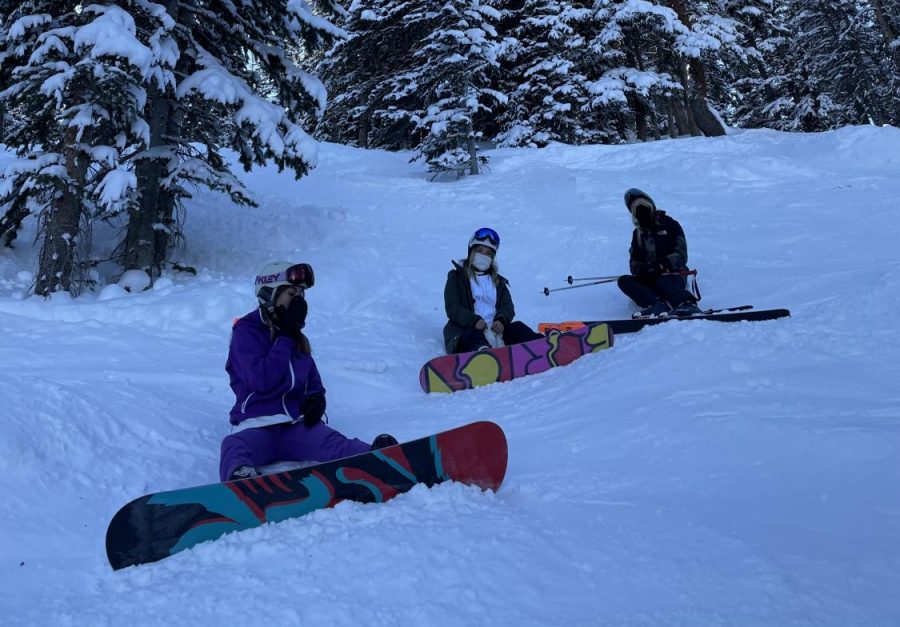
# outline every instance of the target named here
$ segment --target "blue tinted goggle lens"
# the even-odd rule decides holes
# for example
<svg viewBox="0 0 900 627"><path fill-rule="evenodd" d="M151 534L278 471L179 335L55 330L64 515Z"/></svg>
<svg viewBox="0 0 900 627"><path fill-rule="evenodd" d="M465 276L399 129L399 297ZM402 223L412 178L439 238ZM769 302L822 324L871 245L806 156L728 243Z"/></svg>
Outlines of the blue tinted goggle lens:
<svg viewBox="0 0 900 627"><path fill-rule="evenodd" d="M474 238L477 240L487 240L491 242L494 246L499 246L500 240L499 236L496 231L490 228L481 228L475 232Z"/></svg>

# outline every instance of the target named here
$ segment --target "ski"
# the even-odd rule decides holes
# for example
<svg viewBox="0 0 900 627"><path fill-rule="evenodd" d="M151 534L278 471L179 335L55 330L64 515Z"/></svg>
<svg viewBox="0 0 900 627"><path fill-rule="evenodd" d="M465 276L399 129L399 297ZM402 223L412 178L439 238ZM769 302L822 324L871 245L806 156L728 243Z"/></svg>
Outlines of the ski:
<svg viewBox="0 0 900 627"><path fill-rule="evenodd" d="M546 333L552 330L567 331L604 321L615 334L632 333L639 331L645 327L672 321L705 320L724 322L757 321L773 320L790 316L790 310L784 309L754 310L750 304L737 307L707 310L702 313L689 316L666 316L597 321L571 321L555 323L547 322L538 324L539 332Z"/></svg>
<svg viewBox="0 0 900 627"><path fill-rule="evenodd" d="M703 310L701 314L708 315L727 312L746 311L753 309L754 305L743 305L739 306L723 308Z"/></svg>

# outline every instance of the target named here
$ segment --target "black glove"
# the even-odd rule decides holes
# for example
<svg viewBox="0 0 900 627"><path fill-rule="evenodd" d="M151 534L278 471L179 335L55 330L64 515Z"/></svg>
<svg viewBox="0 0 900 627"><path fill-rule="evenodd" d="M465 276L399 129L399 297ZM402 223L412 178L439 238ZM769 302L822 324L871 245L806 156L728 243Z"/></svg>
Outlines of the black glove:
<svg viewBox="0 0 900 627"><path fill-rule="evenodd" d="M650 280L655 280L659 278L662 272L660 265L656 262L645 262L641 267L639 277Z"/></svg>
<svg viewBox="0 0 900 627"><path fill-rule="evenodd" d="M299 296L291 300L287 307L282 306L276 307L277 323L278 327L282 332L290 337L298 338L305 324L308 308L307 304L304 298Z"/></svg>
<svg viewBox="0 0 900 627"><path fill-rule="evenodd" d="M301 412L303 416L303 422L306 427L311 427L320 422L326 408L326 401L323 393L317 392L306 397L301 407Z"/></svg>

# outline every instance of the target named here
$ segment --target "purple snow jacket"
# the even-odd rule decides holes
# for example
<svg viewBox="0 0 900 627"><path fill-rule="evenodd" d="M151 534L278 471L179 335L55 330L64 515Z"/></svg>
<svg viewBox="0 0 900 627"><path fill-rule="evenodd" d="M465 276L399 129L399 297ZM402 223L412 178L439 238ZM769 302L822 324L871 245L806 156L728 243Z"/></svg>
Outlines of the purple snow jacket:
<svg viewBox="0 0 900 627"><path fill-rule="evenodd" d="M249 418L285 414L295 418L299 417L302 404L307 396L317 392L325 393L317 367L311 355L301 352L293 340L285 336L278 336L272 342L270 327L263 319L261 312L257 309L241 318L234 324L227 362L225 367L230 377L230 385L236 396L236 402L230 413L230 421L234 426Z"/></svg>

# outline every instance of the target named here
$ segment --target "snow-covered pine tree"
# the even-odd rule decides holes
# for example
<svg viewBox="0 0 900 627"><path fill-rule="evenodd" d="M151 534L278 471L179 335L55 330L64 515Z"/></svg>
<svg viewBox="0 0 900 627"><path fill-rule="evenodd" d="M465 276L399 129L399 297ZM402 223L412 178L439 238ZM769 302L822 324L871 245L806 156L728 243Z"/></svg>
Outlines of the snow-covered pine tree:
<svg viewBox="0 0 900 627"><path fill-rule="evenodd" d="M588 50L586 37L593 12L590 2L577 0L526 0L515 12L517 24L510 33L517 42L510 52L511 62L504 64L511 86L508 105L501 121L503 130L497 139L503 146L542 146L552 141L576 144L601 139L594 131L589 108L589 77L582 72L589 63L583 59Z"/></svg>
<svg viewBox="0 0 900 627"><path fill-rule="evenodd" d="M792 31L796 26L794 11L794 0L774 0L775 15L782 28L783 37L771 39L773 45L767 56L766 67L770 77L765 82L771 89L766 93L755 93L752 98L745 99L738 111L741 121L750 126L761 125L787 131L806 131L823 130L829 127L828 119L832 112L833 104L819 78L810 69L810 60L798 41L802 34ZM742 83L737 83L738 92L743 92Z"/></svg>
<svg viewBox="0 0 900 627"><path fill-rule="evenodd" d="M128 164L131 151L145 139L146 126L140 116L147 95L141 84L159 66L152 52L135 38L134 17L114 4L109 6L45 0L30 0L14 7L0 30L1 61L11 84L0 93L0 98L16 115L4 139L19 157L0 177L0 204L8 205L0 229L9 244L30 212L38 214L41 245L34 291L44 296L59 290L78 290L89 260L90 230L92 219L120 211L136 198L136 179Z"/></svg>
<svg viewBox="0 0 900 627"><path fill-rule="evenodd" d="M180 199L189 195L189 186L204 186L227 193L238 203L253 204L222 154L223 147L235 150L245 170L271 160L280 168L290 167L299 178L315 165L318 146L303 128L325 108L325 90L320 81L292 60L346 34L322 16L340 10L337 4L329 0L318 3L318 13L304 0L245 0L237 4L228 0L164 0L160 4L175 24L171 49L177 57L175 84L153 93L148 102L149 150L141 154L143 189L160 191L154 200L152 191L143 200L140 216L132 216L124 245L125 267L155 270L162 264L173 233L175 208Z"/></svg>
<svg viewBox="0 0 900 627"><path fill-rule="evenodd" d="M778 25L774 8L774 0L726 0L722 9L722 14L732 20L734 30L738 39L737 44L726 51L726 59L735 61L751 67L758 76L766 76L764 48L765 42L777 29Z"/></svg>
<svg viewBox="0 0 900 627"><path fill-rule="evenodd" d="M734 21L724 15L718 3L705 0L667 0L665 4L675 12L681 27L676 37L675 55L678 60L682 84L693 122L705 136L725 135L725 128L710 99L709 72L727 49L731 49L741 55L745 53L738 45L738 37Z"/></svg>
<svg viewBox="0 0 900 627"><path fill-rule="evenodd" d="M684 88L678 79L679 65L675 52L677 42L676 37L687 32L671 9L646 1L598 0L596 4L595 32L590 45L599 62L599 71L590 86L593 107L602 114L613 118L620 140L647 139L652 135L657 138L662 131L674 135L697 132L684 96Z"/></svg>
<svg viewBox="0 0 900 627"><path fill-rule="evenodd" d="M347 11L347 17L341 25L350 35L340 40L325 55L318 71L329 93L329 103L320 121L318 135L328 140L356 146L395 149L411 148L413 125L407 111L418 109L416 92L402 94L395 92L397 78L411 65L414 48L428 34L425 21L411 23L403 19L417 3L388 0L354 0Z"/></svg>
<svg viewBox="0 0 900 627"><path fill-rule="evenodd" d="M133 0L104 5L45 0L1 1L0 14L8 15L0 31L0 75L10 77L11 85L0 96L17 120L3 137L21 158L0 177L0 201L5 207L0 233L9 244L30 212L39 213L44 237L36 293L46 294L59 289L78 289L71 283L80 226L97 217L127 216L127 232L119 252L124 267L158 272L172 240L176 204L193 184L223 191L239 202L251 202L220 150L233 147L245 168L271 160L301 176L316 162L316 144L302 126L325 107L325 93L321 83L291 60L291 52L325 44L344 34L302 0L246 0L238 4L225 0L207 0L198 2Z"/></svg>
<svg viewBox="0 0 900 627"><path fill-rule="evenodd" d="M900 0L869 0L873 8L879 29L882 35L884 50L892 59L895 71L900 72Z"/></svg>
<svg viewBox="0 0 900 627"><path fill-rule="evenodd" d="M890 122L895 125L900 125L900 0L869 0L875 15L876 22L881 36L878 47L882 60L882 73L885 78L880 91L885 94L885 110Z"/></svg>
<svg viewBox="0 0 900 627"><path fill-rule="evenodd" d="M812 0L779 0L777 6L783 17L786 30L792 34L790 40L770 62L773 72L773 80L778 86L776 99L765 106L763 112L771 126L784 130L817 131L848 124L883 123L890 119L889 76L886 72L881 37L875 25L876 18L870 4L856 0L837 0L825 3Z"/></svg>
<svg viewBox="0 0 900 627"><path fill-rule="evenodd" d="M735 54L733 49L726 51L720 72L724 82L722 99L729 102L730 117L735 125L745 127L756 127L766 125L762 109L776 98L778 86L773 77L769 59L784 53L788 33L784 27L782 13L775 11L775 0L727 0L724 8L725 14L735 22L740 53Z"/></svg>
<svg viewBox="0 0 900 627"><path fill-rule="evenodd" d="M492 103L505 103L506 96L491 88L490 72L499 67L498 57L504 49L493 23L500 17L496 9L477 0L444 0L432 11L427 9L410 13L405 17L415 31L421 23L427 24L430 33L414 55L415 65L398 78L394 94L416 91L421 95L423 106L411 119L425 133L416 155L427 160L430 172L452 172L459 176L478 173L486 158L477 154L476 116L490 112Z"/></svg>
<svg viewBox="0 0 900 627"><path fill-rule="evenodd" d="M5 102L0 99L0 146L5 146L4 135L11 121L9 117L8 109ZM0 48L0 91L10 84L10 68L2 61L6 55L2 48ZM6 1L0 1L0 28L3 28L7 20L7 14L3 12L12 8L5 6Z"/></svg>

